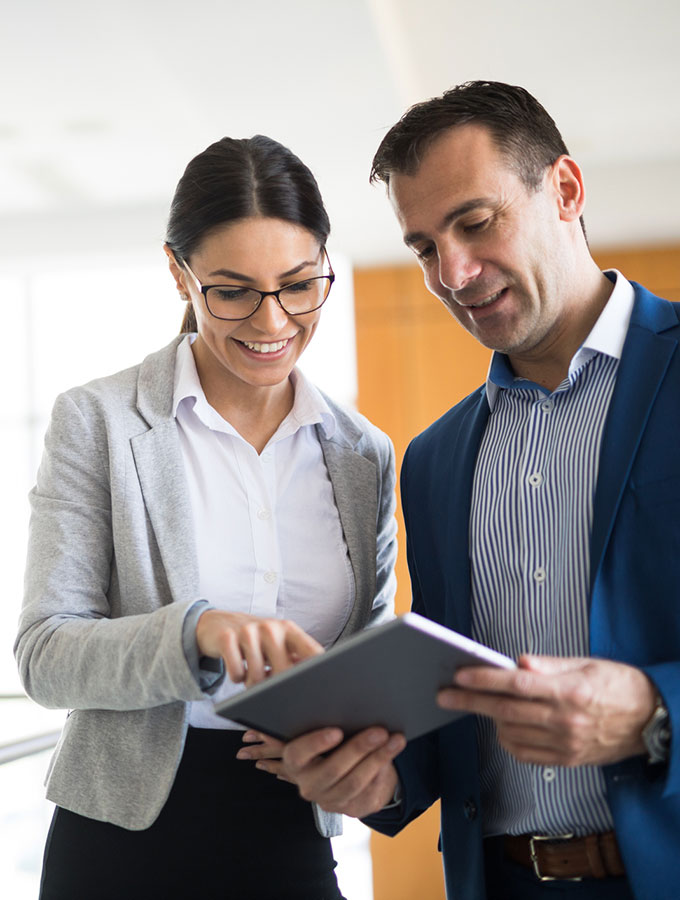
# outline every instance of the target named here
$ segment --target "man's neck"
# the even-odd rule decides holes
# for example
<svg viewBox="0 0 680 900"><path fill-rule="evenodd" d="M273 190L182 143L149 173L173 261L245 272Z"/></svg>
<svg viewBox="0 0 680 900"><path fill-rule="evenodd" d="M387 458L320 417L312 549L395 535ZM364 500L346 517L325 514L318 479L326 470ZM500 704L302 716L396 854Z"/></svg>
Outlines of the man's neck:
<svg viewBox="0 0 680 900"><path fill-rule="evenodd" d="M579 293L574 299L573 316L568 322L568 329L547 338L545 343L534 351L519 355L507 354L515 375L529 380L551 391L555 390L567 377L571 361L579 348L592 330L607 302L613 289L613 283L598 269L594 269L588 283L581 285Z"/></svg>

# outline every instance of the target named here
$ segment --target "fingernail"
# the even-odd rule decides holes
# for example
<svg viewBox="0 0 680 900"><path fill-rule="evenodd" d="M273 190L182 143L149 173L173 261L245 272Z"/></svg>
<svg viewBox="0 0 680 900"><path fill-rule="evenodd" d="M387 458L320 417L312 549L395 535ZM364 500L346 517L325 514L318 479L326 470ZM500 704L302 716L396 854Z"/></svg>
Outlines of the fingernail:
<svg viewBox="0 0 680 900"><path fill-rule="evenodd" d="M474 674L466 670L462 669L456 672L453 680L455 684L465 685L469 683L474 678Z"/></svg>
<svg viewBox="0 0 680 900"><path fill-rule="evenodd" d="M402 748L403 744L403 738L399 735L393 735L389 740L387 744L387 748L392 751Z"/></svg>
<svg viewBox="0 0 680 900"><path fill-rule="evenodd" d="M268 767L266 763L262 761L258 761L257 763L256 761L255 768L256 768L263 771L268 771Z"/></svg>
<svg viewBox="0 0 680 900"><path fill-rule="evenodd" d="M251 753L246 749L241 749L237 752L236 757L237 759L246 760L252 759Z"/></svg>
<svg viewBox="0 0 680 900"><path fill-rule="evenodd" d="M242 737L242 741L247 742L256 742L261 741L260 735L255 732L251 731L246 731Z"/></svg>
<svg viewBox="0 0 680 900"><path fill-rule="evenodd" d="M384 739L384 735L379 732L369 732L366 737L367 743L371 746L376 746L381 743Z"/></svg>

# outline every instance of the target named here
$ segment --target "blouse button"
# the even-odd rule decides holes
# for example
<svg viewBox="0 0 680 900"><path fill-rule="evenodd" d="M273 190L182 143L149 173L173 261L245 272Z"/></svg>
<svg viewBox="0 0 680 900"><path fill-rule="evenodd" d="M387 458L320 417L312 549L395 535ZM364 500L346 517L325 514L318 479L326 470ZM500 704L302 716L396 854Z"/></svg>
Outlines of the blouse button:
<svg viewBox="0 0 680 900"><path fill-rule="evenodd" d="M267 520L270 518L271 514L269 510L265 508L258 509L257 515L260 520Z"/></svg>
<svg viewBox="0 0 680 900"><path fill-rule="evenodd" d="M271 584L275 583L277 579L277 573L273 571L269 571L264 574L264 579L266 583Z"/></svg>

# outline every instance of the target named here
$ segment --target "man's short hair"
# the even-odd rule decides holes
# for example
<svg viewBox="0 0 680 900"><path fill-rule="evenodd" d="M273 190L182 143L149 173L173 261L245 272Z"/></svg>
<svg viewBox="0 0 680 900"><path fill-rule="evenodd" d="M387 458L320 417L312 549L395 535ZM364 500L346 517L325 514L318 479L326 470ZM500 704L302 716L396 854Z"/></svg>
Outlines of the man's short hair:
<svg viewBox="0 0 680 900"><path fill-rule="evenodd" d="M488 129L498 148L528 188L538 190L546 169L568 150L552 118L538 101L522 87L489 81L470 81L454 87L439 96L412 106L384 137L374 158L370 178L371 182L381 181L388 185L392 174L414 175L419 167L423 155L434 139L450 128L470 124L482 125Z"/></svg>

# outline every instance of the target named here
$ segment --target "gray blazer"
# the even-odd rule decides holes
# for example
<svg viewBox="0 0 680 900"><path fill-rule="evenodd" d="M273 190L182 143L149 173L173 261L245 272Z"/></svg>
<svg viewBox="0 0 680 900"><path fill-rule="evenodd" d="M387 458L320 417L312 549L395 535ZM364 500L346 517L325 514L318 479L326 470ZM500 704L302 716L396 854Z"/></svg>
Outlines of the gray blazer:
<svg viewBox="0 0 680 900"><path fill-rule="evenodd" d="M36 485L30 495L32 509L24 599L15 651L24 688L30 697L45 707L71 709L47 774L47 797L58 805L86 816L136 830L148 827L157 817L169 793L181 757L187 728L187 702L206 698L188 664L182 645L183 620L198 596L198 566L187 487L172 404L177 339L138 366L63 393L55 402ZM328 401L339 425L331 440L318 431L354 573L357 599L341 637L392 615L396 547L394 454L390 440L360 415ZM318 827L326 836L339 832L339 818L315 809Z"/></svg>

